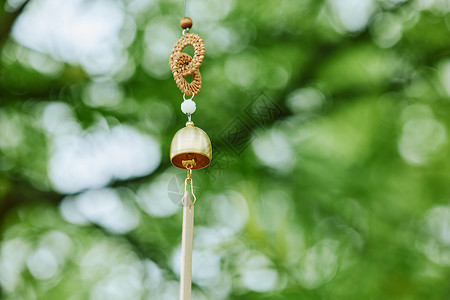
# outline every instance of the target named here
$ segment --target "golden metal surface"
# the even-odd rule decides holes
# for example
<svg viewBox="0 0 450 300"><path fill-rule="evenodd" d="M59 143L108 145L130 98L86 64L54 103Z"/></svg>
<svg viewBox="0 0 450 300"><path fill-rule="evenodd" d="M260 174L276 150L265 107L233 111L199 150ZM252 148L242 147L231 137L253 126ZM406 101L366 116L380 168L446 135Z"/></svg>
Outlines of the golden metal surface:
<svg viewBox="0 0 450 300"><path fill-rule="evenodd" d="M196 163L194 159L189 159L191 160L182 160L182 164L184 168L189 169L193 169L191 168L196 166Z"/></svg>
<svg viewBox="0 0 450 300"><path fill-rule="evenodd" d="M192 169L200 169L209 165L212 157L211 143L207 134L201 129L194 126L192 121L187 122L185 127L177 131L172 141L170 149L170 158L173 165L179 168L186 169L188 161L193 160L195 164L190 164Z"/></svg>

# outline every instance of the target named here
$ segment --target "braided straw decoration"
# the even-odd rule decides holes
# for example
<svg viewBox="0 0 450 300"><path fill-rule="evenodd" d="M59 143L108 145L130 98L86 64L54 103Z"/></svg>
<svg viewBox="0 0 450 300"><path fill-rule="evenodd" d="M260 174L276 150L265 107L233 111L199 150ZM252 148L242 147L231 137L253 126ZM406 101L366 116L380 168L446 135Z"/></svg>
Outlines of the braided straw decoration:
<svg viewBox="0 0 450 300"><path fill-rule="evenodd" d="M201 75L199 69L205 54L204 42L198 34L188 33L181 37L174 46L171 52L169 62L175 81L179 89L185 94L189 96L195 96L200 92L202 81ZM191 44L194 48L194 57L182 52L183 48ZM192 75L192 79L191 83L187 82L185 77Z"/></svg>

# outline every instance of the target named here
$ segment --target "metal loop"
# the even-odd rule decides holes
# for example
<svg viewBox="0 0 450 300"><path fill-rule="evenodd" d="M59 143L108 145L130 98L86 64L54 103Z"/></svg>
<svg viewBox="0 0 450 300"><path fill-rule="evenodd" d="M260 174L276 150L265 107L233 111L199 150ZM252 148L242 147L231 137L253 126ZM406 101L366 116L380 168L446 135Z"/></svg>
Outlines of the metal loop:
<svg viewBox="0 0 450 300"><path fill-rule="evenodd" d="M189 33L190 28L185 28L187 29L183 29L182 34L182 35L186 35L184 34Z"/></svg>
<svg viewBox="0 0 450 300"><path fill-rule="evenodd" d="M194 193L193 180L191 176L192 176L192 170L191 168L187 168L187 177L185 180L185 192L188 192L188 181L190 181L191 189L191 194L194 200L192 202L189 206L191 206L190 207L194 205L197 199ZM181 201L184 207L185 204L184 199L184 194Z"/></svg>
<svg viewBox="0 0 450 300"><path fill-rule="evenodd" d="M191 189L191 194L193 198L193 200L191 204L189 205L190 207L194 205L196 201L197 200L195 195L194 192L193 182L192 178L186 178L185 181L185 192L188 192L188 186L187 188L188 182L189 181L190 181ZM184 195L182 199L183 206L185 205L184 200Z"/></svg>
<svg viewBox="0 0 450 300"><path fill-rule="evenodd" d="M191 98L186 99L186 94L183 93L183 99L184 101L188 100L192 100L194 97L194 95L191 96Z"/></svg>

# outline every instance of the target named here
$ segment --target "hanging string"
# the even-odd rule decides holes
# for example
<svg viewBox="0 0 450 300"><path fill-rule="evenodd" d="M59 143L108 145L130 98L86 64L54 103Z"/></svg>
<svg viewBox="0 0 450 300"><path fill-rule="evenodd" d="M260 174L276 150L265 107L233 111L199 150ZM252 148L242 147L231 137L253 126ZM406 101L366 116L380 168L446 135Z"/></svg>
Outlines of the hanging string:
<svg viewBox="0 0 450 300"><path fill-rule="evenodd" d="M184 16L187 17L188 16L187 11L187 0L184 0Z"/></svg>

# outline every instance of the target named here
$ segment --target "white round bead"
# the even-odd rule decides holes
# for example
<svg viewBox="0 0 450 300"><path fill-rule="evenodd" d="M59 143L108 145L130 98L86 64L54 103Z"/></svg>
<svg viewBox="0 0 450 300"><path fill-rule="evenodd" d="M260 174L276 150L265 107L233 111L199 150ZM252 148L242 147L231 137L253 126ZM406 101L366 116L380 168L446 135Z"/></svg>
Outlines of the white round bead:
<svg viewBox="0 0 450 300"><path fill-rule="evenodd" d="M186 114L192 114L194 113L196 109L196 105L194 101L190 99L189 99L182 101L181 108L182 112Z"/></svg>

